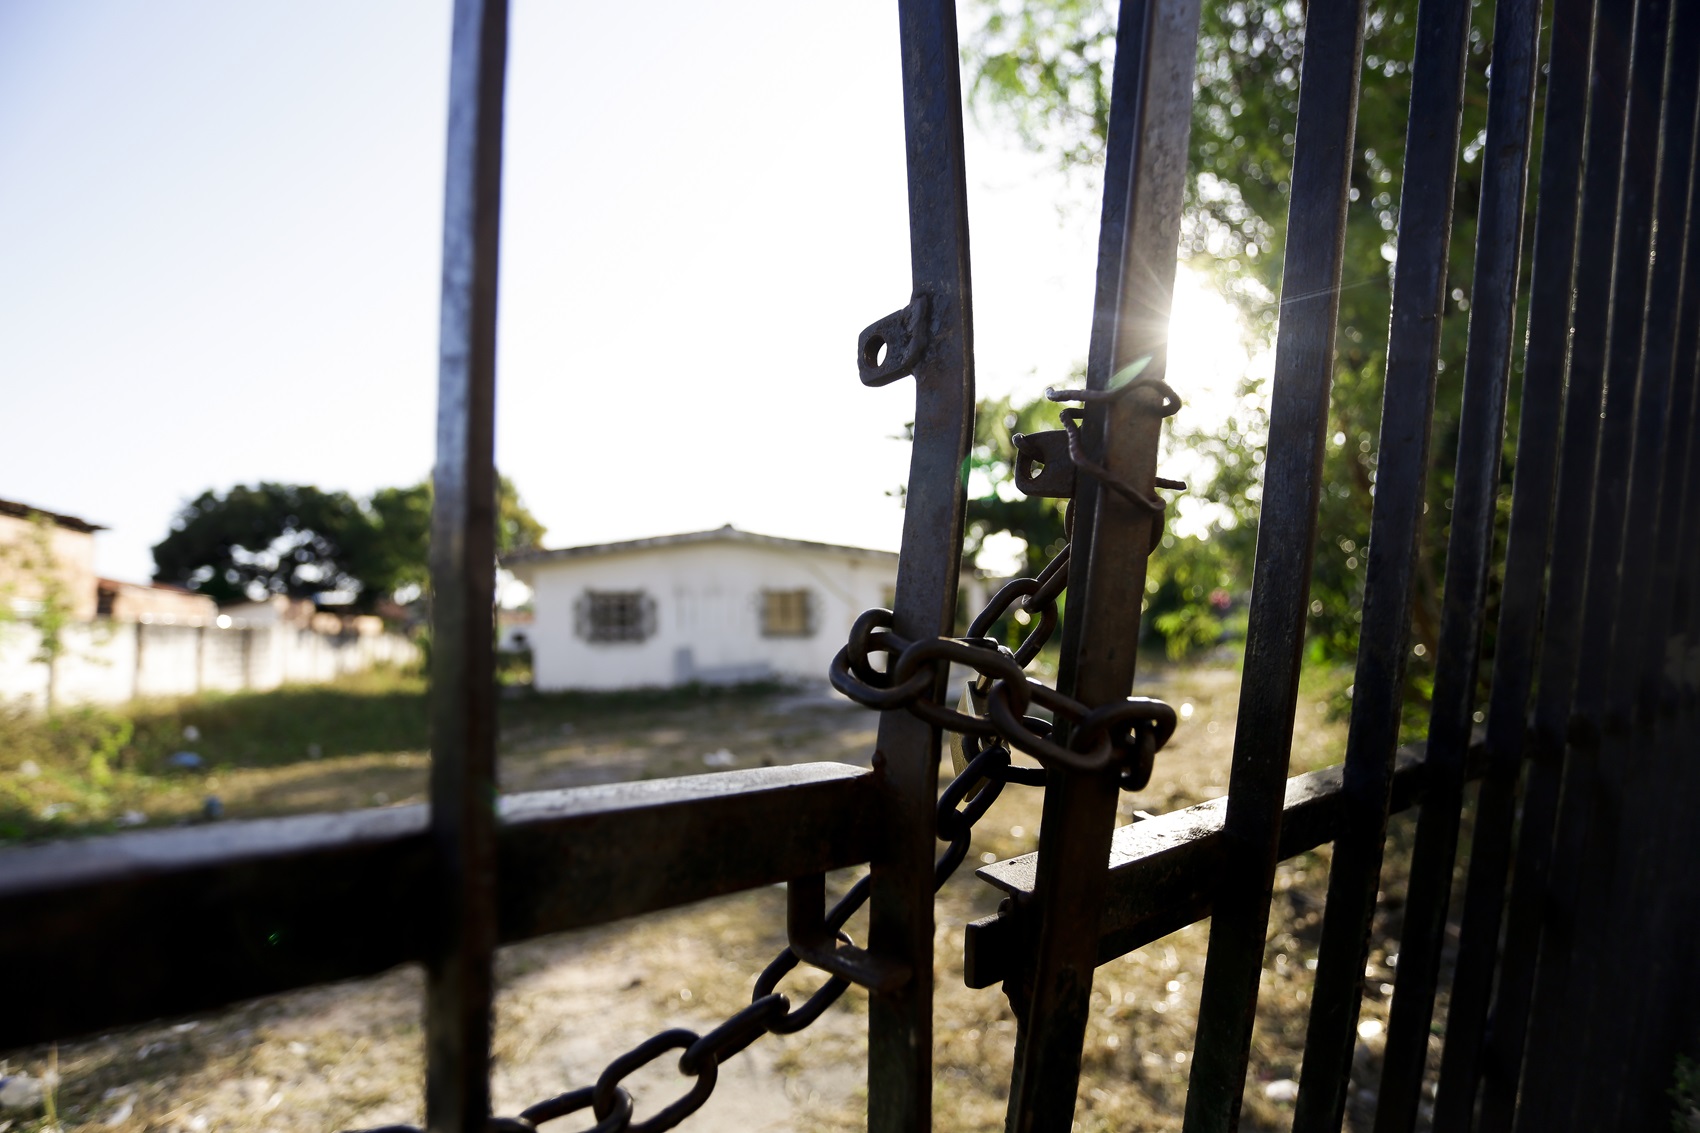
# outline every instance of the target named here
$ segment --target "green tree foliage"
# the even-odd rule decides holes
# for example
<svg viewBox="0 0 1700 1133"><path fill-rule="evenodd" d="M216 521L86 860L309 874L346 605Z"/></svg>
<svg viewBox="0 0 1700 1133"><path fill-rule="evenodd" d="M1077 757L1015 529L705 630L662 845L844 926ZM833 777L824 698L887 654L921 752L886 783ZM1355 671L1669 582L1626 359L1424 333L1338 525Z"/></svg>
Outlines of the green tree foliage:
<svg viewBox="0 0 1700 1133"><path fill-rule="evenodd" d="M168 536L154 548L156 580L184 585L225 603L276 595L315 600L328 593L351 595L356 608L371 610L379 600L427 583L432 490L429 480L407 487L380 489L367 501L310 486L267 483L233 488L222 495L209 490L182 507ZM500 476L498 503L498 553L502 554L539 543L546 530L526 508L512 482Z"/></svg>
<svg viewBox="0 0 1700 1133"><path fill-rule="evenodd" d="M370 583L387 594L411 586L425 587L429 580L428 557L433 488L428 478L412 486L382 489L372 495L369 506L375 525L376 563ZM540 545L547 529L528 511L511 479L499 475L497 502L497 557Z"/></svg>
<svg viewBox="0 0 1700 1133"><path fill-rule="evenodd" d="M1060 427L1056 406L1042 399L1018 407L1006 398L977 403L974 438L969 458L968 497L965 513L965 560L972 562L979 557L988 537L998 533L1010 533L1025 541L1023 573L1034 577L1065 545L1064 500L1025 496L1015 487L1015 452L1010 439L1014 432L1039 432Z"/></svg>
<svg viewBox="0 0 1700 1133"><path fill-rule="evenodd" d="M370 565L372 522L358 500L346 492L328 492L311 486L263 483L252 486L237 486L222 495L208 490L179 510L170 534L153 548L157 581L184 585L225 603L276 595L308 600L327 592L361 592L361 568Z"/></svg>
<svg viewBox="0 0 1700 1133"><path fill-rule="evenodd" d="M1340 326L1312 596L1311 641L1318 656L1343 659L1355 654L1374 483L1416 13L1416 0L1370 0L1341 295ZM1241 2L1204 5L1181 253L1191 265L1208 273L1241 311L1255 348L1272 346L1276 323L1303 40L1304 4ZM1115 26L1114 10L1101 0L977 0L981 18L965 42L972 103L1068 171L1093 179L1103 160ZM1413 616L1413 641L1432 651L1438 632L1439 587L1449 508L1485 120L1489 11L1478 7L1469 47L1469 68L1442 355L1429 478L1427 528ZM1227 421L1189 426L1185 411L1174 421L1175 441L1204 455L1212 472L1192 491L1217 505L1210 538L1236 587L1249 583L1267 422L1267 392L1248 382L1237 410ZM1185 396L1186 374L1171 377Z"/></svg>

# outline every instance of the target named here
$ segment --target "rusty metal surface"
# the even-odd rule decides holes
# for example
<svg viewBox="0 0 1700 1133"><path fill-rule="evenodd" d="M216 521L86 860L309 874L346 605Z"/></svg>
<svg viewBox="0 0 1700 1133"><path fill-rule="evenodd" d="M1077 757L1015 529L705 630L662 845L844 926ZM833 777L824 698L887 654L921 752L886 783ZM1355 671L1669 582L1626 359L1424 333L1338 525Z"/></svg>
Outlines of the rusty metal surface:
<svg viewBox="0 0 1700 1133"><path fill-rule="evenodd" d="M1095 961L1099 966L1208 916L1222 884L1225 853L1222 830L1227 799L1223 797L1116 829L1111 843ZM1343 770L1337 766L1289 778L1285 788L1279 857L1284 860L1333 840L1340 822ZM1024 946L1016 919L1005 911L967 924L964 936L966 981L970 987L989 987L1005 979L1020 966ZM1390 811L1397 814L1416 805L1424 798L1426 771L1422 744L1400 749L1392 781ZM983 867L977 875L1019 901L1036 889L1038 853L1031 853ZM1481 773L1485 752L1478 743L1472 747L1467 772L1473 778Z"/></svg>
<svg viewBox="0 0 1700 1133"><path fill-rule="evenodd" d="M955 7L947 0L900 0L898 7L904 113L911 258L911 309L925 316L924 348L904 365L914 375L916 403L893 622L899 631L915 639L950 634L954 622L965 492L959 473L972 436L975 395L967 198ZM887 711L881 718L874 761L883 799L885 836L876 848L871 873L869 948L910 966L915 976L894 992L872 996L869 1008L869 1128L875 1133L918 1133L930 1127L931 1094L934 811L938 790L939 731L906 711ZM934 664L934 691L942 691L948 667ZM866 364L866 334L858 346L859 364ZM911 353L898 341L889 354ZM922 341L917 325L909 342Z"/></svg>
<svg viewBox="0 0 1700 1133"><path fill-rule="evenodd" d="M451 48L442 265L436 457L430 543L432 650L430 833L436 898L428 902L426 975L427 1123L433 1133L476 1133L489 1117L489 1071L496 929L494 590L496 487L494 441L497 270L500 226L504 90L508 21L508 0L455 0Z"/></svg>
<svg viewBox="0 0 1700 1133"><path fill-rule="evenodd" d="M1125 703L1134 678L1148 555L1161 537L1162 504L1153 493L1162 420L1179 406L1165 383L1168 330L1189 135L1199 13L1198 0L1128 0L1119 10L1093 316L1084 390L1050 396L1085 402L1081 424L1064 416L1070 459L1079 472L1071 538L1070 581L1063 630L1057 692L1093 707ZM1005 987L1019 1022L1007 1126L1012 1133L1067 1128L1073 1118L1095 961L1096 921L1107 876L1103 870L1114 826L1119 777L1090 769L1061 766L1046 780L1036 892L1020 911L1031 950L1029 962ZM1133 778L1141 787L1150 774L1148 760ZM1058 739L1082 739L1083 727Z"/></svg>
<svg viewBox="0 0 1700 1133"><path fill-rule="evenodd" d="M166 1015L215 1008L250 997L377 972L424 957L434 885L425 806L338 814L222 823L215 827L139 833L0 851L0 956L43 977L13 986L0 1019L0 1048L12 1048ZM866 770L841 764L810 764L510 796L503 801L497 844L502 880L495 917L503 943L591 925L867 861L872 849L873 778ZM115 955L88 942L122 943ZM744 831L736 841L720 837L727 828Z"/></svg>

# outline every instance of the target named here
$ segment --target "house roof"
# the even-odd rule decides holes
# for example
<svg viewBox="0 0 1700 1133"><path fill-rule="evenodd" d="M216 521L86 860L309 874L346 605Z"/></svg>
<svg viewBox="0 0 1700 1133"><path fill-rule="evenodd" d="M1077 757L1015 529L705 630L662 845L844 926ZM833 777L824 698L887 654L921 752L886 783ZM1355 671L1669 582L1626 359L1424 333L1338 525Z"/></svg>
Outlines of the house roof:
<svg viewBox="0 0 1700 1133"><path fill-rule="evenodd" d="M27 520L39 514L51 520L60 527L83 533L107 530L105 526L92 523L76 517L55 513L20 502L0 499L0 514Z"/></svg>
<svg viewBox="0 0 1700 1133"><path fill-rule="evenodd" d="M728 524L712 530L558 549L531 549L510 554L503 559L503 565L509 567L537 565L548 562L697 544L731 543L823 552L896 561L898 557L896 552L765 535L744 531Z"/></svg>

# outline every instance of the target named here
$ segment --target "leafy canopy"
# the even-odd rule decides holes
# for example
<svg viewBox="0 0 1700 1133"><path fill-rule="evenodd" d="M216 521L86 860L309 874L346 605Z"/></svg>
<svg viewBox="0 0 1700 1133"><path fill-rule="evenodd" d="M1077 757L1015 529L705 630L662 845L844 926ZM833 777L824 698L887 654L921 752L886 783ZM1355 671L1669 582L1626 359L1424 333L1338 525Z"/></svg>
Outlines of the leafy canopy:
<svg viewBox="0 0 1700 1133"><path fill-rule="evenodd" d="M283 595L296 599L323 600L332 594L360 609L372 610L379 601L427 584L432 488L427 480L411 486L381 489L364 502L345 492L326 491L313 486L270 483L235 487L222 494L208 490L179 510L170 534L154 548L157 581L180 584L226 603ZM498 477L498 554L539 544L546 530L526 508L511 481Z"/></svg>
<svg viewBox="0 0 1700 1133"><path fill-rule="evenodd" d="M1368 0L1364 67L1341 289L1339 335L1312 593L1311 648L1321 657L1346 659L1355 653L1378 451L1380 411L1417 8L1415 0ZM1203 5L1180 256L1238 306L1254 351L1273 346L1280 293L1304 28L1304 4L1239 2ZM972 105L1073 175L1095 181L1104 161L1116 12L1102 0L977 0L978 23L964 41ZM1468 53L1469 67L1442 349L1428 488L1425 550L1419 564L1412 641L1432 651L1438 631L1439 581L1446 542L1462 368L1486 110L1487 17L1478 0ZM1174 442L1201 453L1210 472L1192 491L1215 505L1208 540L1235 587L1249 587L1267 428L1267 391L1248 379L1237 408L1221 422L1189 422L1185 409L1174 421ZM982 509L982 542L994 523L1025 538L1027 517L1018 508L992 505ZM986 405L992 413L1025 419L1032 407ZM1202 625L1199 615L1170 619L1170 625ZM1052 529L1042 524L1031 529L1035 539L1049 541ZM1169 375L1184 397L1187 374ZM1152 564L1159 583L1166 550Z"/></svg>

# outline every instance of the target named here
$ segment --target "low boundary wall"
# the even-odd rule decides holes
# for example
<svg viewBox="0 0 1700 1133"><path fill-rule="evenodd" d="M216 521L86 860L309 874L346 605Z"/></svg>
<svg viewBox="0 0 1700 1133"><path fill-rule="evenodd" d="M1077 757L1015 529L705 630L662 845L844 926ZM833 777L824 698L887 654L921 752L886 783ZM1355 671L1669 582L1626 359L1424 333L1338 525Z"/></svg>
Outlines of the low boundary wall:
<svg viewBox="0 0 1700 1133"><path fill-rule="evenodd" d="M330 635L290 626L230 627L135 623L93 622L70 626L63 634L64 648L52 675L55 701L59 704L124 702L139 697L190 695L205 691L265 690L289 683L322 683L384 663L404 664L417 660L420 652L412 642L398 635ZM0 697L46 705L50 675L47 666L35 660L41 638L31 626L0 624Z"/></svg>

